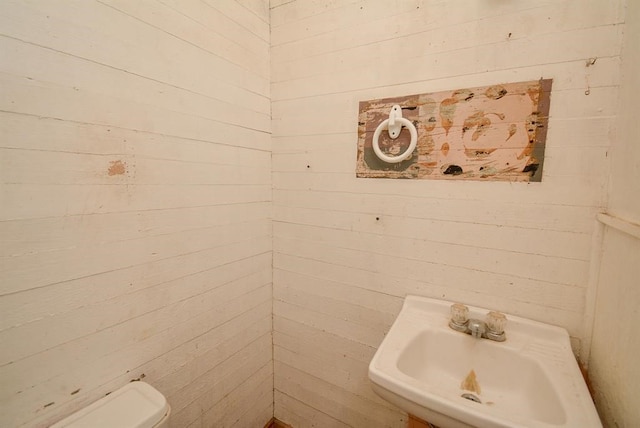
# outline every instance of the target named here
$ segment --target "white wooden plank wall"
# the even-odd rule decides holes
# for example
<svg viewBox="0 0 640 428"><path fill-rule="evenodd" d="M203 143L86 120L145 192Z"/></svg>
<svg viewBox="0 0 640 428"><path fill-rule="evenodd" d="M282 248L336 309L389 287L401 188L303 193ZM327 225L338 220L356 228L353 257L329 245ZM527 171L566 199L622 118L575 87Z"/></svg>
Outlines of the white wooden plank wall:
<svg viewBox="0 0 640 428"><path fill-rule="evenodd" d="M423 0L280 0L271 2L274 229L274 314L275 416L296 426L375 427L403 426L407 417L374 396L367 381L367 364L398 312L405 294L418 294L488 307L563 326L569 330L577 353L580 349L595 214L603 207L608 171L607 152L613 132L618 99L620 48L623 34L624 6L623 1L589 0L484 2ZM543 183L464 182L363 179L355 178L358 102L363 100L535 79L554 79Z"/></svg>
<svg viewBox="0 0 640 428"><path fill-rule="evenodd" d="M625 30L622 57L619 112L615 139L611 148L611 173L607 206L606 210L616 222L603 225L601 262L598 279L597 296L593 303L594 313L590 320L593 324L593 333L589 367L589 373L595 392L596 406L605 426L640 426L640 408L634 399L640 394L640 370L637 363L637 357L640 352L640 336L635 328L640 322L640 289L638 279L640 275L640 239L629 231L637 230L640 221L640 129L637 113L640 109L640 73L640 52L637 47L640 36L640 2L628 1L625 17ZM619 229L617 223L627 226Z"/></svg>
<svg viewBox="0 0 640 428"><path fill-rule="evenodd" d="M0 427L46 426L134 379L143 378L169 397L175 427L262 427L273 415L271 200L270 38L268 0L195 0L66 0L62 1L8 0L0 2L0 169L2 181L0 229L1 246L0 329Z"/></svg>

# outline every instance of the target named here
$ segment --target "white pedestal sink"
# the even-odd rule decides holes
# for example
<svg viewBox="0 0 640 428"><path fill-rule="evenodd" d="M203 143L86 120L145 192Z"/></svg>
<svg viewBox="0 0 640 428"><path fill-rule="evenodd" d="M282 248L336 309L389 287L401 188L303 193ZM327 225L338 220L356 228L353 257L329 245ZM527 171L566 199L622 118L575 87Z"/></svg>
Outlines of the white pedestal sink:
<svg viewBox="0 0 640 428"><path fill-rule="evenodd" d="M557 427L596 428L602 426L571 349L568 333L561 328L513 316L507 315L506 341L500 342L474 338L467 334L455 331L449 327L451 302L408 295L398 317L370 363L369 374L374 390L382 397L406 411L443 428L466 428L470 427L491 428L544 428ZM479 391L462 390L462 383L472 370L476 374ZM469 306L471 318L483 319L488 310Z"/></svg>

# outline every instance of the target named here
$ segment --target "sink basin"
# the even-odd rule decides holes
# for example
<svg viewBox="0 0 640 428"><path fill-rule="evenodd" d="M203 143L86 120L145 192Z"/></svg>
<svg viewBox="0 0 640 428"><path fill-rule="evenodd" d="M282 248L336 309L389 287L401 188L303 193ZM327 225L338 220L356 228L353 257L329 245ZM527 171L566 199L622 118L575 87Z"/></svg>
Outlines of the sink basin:
<svg viewBox="0 0 640 428"><path fill-rule="evenodd" d="M415 296L408 296L398 317L370 363L369 374L373 388L380 396L404 410L442 428L495 427L513 428L552 427L602 427L598 416L571 349L567 331L561 328L514 316L507 315L506 341L502 342L480 339L455 331L448 326L451 302ZM469 318L483 319L489 310L469 306ZM472 376L473 383L462 384Z"/></svg>

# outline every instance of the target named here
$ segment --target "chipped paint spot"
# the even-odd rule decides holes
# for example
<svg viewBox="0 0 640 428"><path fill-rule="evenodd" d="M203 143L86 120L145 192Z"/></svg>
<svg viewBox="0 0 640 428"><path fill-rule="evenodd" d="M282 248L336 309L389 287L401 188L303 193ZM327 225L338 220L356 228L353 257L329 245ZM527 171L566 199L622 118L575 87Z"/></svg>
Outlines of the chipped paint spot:
<svg viewBox="0 0 640 428"><path fill-rule="evenodd" d="M537 105L539 101L540 93L540 86L532 85L527 88L527 92L532 102Z"/></svg>
<svg viewBox="0 0 640 428"><path fill-rule="evenodd" d="M508 141L512 136L516 134L517 130L517 125L513 123L509 125L509 134L505 141Z"/></svg>
<svg viewBox="0 0 640 428"><path fill-rule="evenodd" d="M501 85L496 85L490 87L486 89L485 93L484 93L486 97L490 99L497 100L507 95L508 91Z"/></svg>
<svg viewBox="0 0 640 428"><path fill-rule="evenodd" d="M463 138L466 131L476 128L472 136L472 141L476 141L482 134L486 132L487 128L492 124L491 120L487 117L483 111L479 111L465 119L463 129L462 127L462 132Z"/></svg>
<svg viewBox="0 0 640 428"><path fill-rule="evenodd" d="M146 377L146 376L143 372L138 378L132 379L131 378L130 383L133 382L135 382L140 381Z"/></svg>
<svg viewBox="0 0 640 428"><path fill-rule="evenodd" d="M496 150L496 148L474 149L470 149L465 147L465 155L469 158L485 158L487 157Z"/></svg>
<svg viewBox="0 0 640 428"><path fill-rule="evenodd" d="M534 175L537 170L539 166L537 163L529 163L531 164L526 165L524 169L523 170L524 173L529 173L532 175Z"/></svg>
<svg viewBox="0 0 640 428"><path fill-rule="evenodd" d="M443 173L443 174L448 175L458 175L463 173L463 169L459 166L457 165L449 165Z"/></svg>
<svg viewBox="0 0 640 428"><path fill-rule="evenodd" d="M125 174L126 170L126 163L120 160L115 160L117 161L111 161L108 170L108 175L111 176L117 175L121 175Z"/></svg>
<svg viewBox="0 0 640 428"><path fill-rule="evenodd" d="M455 114L456 108L457 99L453 98L449 98L442 101L440 105L440 117L443 129L444 129L446 134L448 135L450 129L453 125L453 119Z"/></svg>

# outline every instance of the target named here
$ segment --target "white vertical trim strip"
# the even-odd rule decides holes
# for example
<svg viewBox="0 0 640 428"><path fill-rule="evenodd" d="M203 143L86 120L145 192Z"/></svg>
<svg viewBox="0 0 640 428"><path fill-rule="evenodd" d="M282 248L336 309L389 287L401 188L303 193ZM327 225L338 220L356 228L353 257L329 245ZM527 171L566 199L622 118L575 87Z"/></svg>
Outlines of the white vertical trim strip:
<svg viewBox="0 0 640 428"><path fill-rule="evenodd" d="M592 338L595 316L595 310L597 298L600 271L602 255L602 248L604 233L604 224L596 220L591 242L591 250L588 281L586 291L584 315L582 340L579 359L586 369L589 362Z"/></svg>

